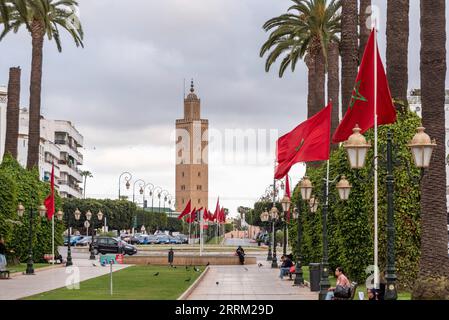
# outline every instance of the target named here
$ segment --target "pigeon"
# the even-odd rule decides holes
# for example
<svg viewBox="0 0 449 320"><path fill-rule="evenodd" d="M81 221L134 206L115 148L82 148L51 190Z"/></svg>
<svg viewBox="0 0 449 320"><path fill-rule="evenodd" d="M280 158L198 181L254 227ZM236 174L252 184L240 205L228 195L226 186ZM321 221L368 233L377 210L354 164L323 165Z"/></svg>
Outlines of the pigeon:
<svg viewBox="0 0 449 320"><path fill-rule="evenodd" d="M191 280L191 278L189 278L184 281L186 282L190 282Z"/></svg>
<svg viewBox="0 0 449 320"><path fill-rule="evenodd" d="M207 262L206 266L209 266L210 264L210 262Z"/></svg>
<svg viewBox="0 0 449 320"><path fill-rule="evenodd" d="M196 272L200 272L200 269L199 269L195 267L194 268L195 273Z"/></svg>
<svg viewBox="0 0 449 320"><path fill-rule="evenodd" d="M245 267L244 266L245 271L247 271L249 270Z"/></svg>
<svg viewBox="0 0 449 320"><path fill-rule="evenodd" d="M92 263L93 268L94 267L98 267L97 266L95 263Z"/></svg>
<svg viewBox="0 0 449 320"><path fill-rule="evenodd" d="M259 268L263 267L263 265L264 264L260 263L258 265Z"/></svg>
<svg viewBox="0 0 449 320"><path fill-rule="evenodd" d="M185 267L185 268L188 272L190 269L186 266Z"/></svg>
<svg viewBox="0 0 449 320"><path fill-rule="evenodd" d="M218 280L216 283L217 287L219 284Z"/></svg>
<svg viewBox="0 0 449 320"><path fill-rule="evenodd" d="M157 273L153 274L153 276L158 276L159 274L159 272L155 272Z"/></svg>

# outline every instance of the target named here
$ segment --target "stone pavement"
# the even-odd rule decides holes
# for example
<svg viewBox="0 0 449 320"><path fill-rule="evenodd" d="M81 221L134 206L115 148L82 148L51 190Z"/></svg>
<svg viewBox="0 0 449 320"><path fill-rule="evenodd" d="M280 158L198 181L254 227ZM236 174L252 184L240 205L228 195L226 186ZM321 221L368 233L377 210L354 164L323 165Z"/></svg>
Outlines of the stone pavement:
<svg viewBox="0 0 449 320"><path fill-rule="evenodd" d="M0 280L0 300L15 300L60 288L66 286L66 283L78 283L93 278L108 274L110 269L109 266L101 267L98 261L94 262L98 266L93 266L93 262L93 261L85 259L73 259L74 266L73 269L64 267L41 271L37 271L35 275L30 276L22 275L14 277L9 280ZM113 272L126 268L129 265L113 265Z"/></svg>
<svg viewBox="0 0 449 320"><path fill-rule="evenodd" d="M313 292L307 287L293 287L293 281L289 281L287 276L282 281L279 277L279 269L271 269L271 263L264 260L257 261L263 264L259 269L258 265L232 266L210 266L210 270L187 299L190 300L318 300L318 293Z"/></svg>

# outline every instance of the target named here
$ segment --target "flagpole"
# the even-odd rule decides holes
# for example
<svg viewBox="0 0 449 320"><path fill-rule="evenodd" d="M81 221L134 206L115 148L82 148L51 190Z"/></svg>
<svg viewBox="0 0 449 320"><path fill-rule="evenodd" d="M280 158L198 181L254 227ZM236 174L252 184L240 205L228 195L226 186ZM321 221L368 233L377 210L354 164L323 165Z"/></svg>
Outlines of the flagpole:
<svg viewBox="0 0 449 320"><path fill-rule="evenodd" d="M374 264L375 288L378 289L379 287L378 260L378 124L377 105L378 91L377 84L378 86L377 71L378 54L377 45L377 22L374 18L374 27L375 31L374 36L374 76L374 132L375 138L374 153L374 230Z"/></svg>
<svg viewBox="0 0 449 320"><path fill-rule="evenodd" d="M200 235L200 256L202 256L203 250L203 215L200 210L200 233L199 231Z"/></svg>
<svg viewBox="0 0 449 320"><path fill-rule="evenodd" d="M54 242L55 237L54 235L55 233L54 214L53 213L52 220L52 264L56 263L55 262L55 240Z"/></svg>

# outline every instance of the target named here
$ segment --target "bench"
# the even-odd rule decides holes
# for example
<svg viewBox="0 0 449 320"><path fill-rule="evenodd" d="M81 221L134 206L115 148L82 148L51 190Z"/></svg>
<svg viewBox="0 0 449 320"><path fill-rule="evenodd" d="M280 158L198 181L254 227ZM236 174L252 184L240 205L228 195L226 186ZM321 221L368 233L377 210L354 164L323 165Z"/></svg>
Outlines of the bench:
<svg viewBox="0 0 449 320"><path fill-rule="evenodd" d="M2 270L4 271L0 271L0 279L10 279L10 271L8 270Z"/></svg>
<svg viewBox="0 0 449 320"><path fill-rule="evenodd" d="M334 297L333 300L354 300L355 295L358 285L358 283L356 282L352 282L350 288L350 297L346 298L340 298Z"/></svg>

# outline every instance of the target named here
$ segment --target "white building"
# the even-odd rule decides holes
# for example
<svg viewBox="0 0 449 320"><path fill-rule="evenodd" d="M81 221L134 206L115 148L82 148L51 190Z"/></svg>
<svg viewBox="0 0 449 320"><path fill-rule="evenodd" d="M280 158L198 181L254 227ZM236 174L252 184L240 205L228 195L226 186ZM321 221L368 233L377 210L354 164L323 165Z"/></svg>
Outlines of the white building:
<svg viewBox="0 0 449 320"><path fill-rule="evenodd" d="M421 117L422 117L421 91L421 89L415 89L411 91L408 99L409 101L410 109L415 112ZM445 109L446 136L445 144L446 148L446 159L449 159L449 101L449 89L446 90ZM446 185L448 204L449 209L449 160L446 163Z"/></svg>
<svg viewBox="0 0 449 320"><path fill-rule="evenodd" d="M77 198L82 198L82 190L79 186L83 179L79 168L83 163L83 156L78 150L83 144L83 137L72 124L70 121L58 120L50 120L42 117L40 124L41 137L39 153L39 170L40 180L49 181L53 162L55 165L55 185L62 197ZM25 108L21 108L19 118L18 160L21 165L25 167L27 162L28 144L29 111ZM6 130L6 89L0 86L0 162L4 153Z"/></svg>

